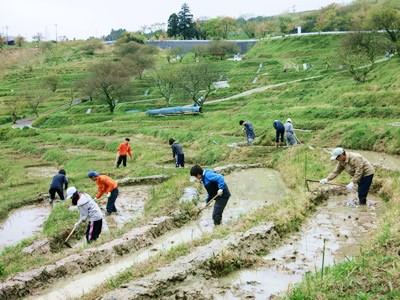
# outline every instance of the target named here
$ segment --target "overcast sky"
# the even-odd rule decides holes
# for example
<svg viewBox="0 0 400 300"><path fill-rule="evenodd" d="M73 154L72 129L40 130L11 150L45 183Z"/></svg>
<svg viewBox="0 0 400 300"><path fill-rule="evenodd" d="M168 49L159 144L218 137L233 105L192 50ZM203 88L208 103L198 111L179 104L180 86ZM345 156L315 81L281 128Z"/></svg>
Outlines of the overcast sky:
<svg viewBox="0 0 400 300"><path fill-rule="evenodd" d="M111 29L125 29L129 31L136 31L147 25L158 23L167 23L169 16L173 13L178 13L183 3L187 3L195 19L203 17L211 18L221 16L226 16L237 18L244 15L249 16L267 16L276 15L293 10L297 12L321 8L331 3L347 4L353 2L349 0L230 0L107 0L0 0L0 34L13 36L20 35L29 40L37 33L42 33L47 40L55 40L57 32L58 37L65 36L69 39L85 39L91 36L99 37L110 34Z"/></svg>

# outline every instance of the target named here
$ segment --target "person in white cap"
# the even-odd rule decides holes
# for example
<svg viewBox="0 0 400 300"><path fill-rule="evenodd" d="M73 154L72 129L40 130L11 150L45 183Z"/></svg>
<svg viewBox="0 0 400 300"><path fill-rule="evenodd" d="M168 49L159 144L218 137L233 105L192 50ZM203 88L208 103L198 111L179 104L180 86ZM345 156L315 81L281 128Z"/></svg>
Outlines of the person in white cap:
<svg viewBox="0 0 400 300"><path fill-rule="evenodd" d="M86 239L88 243L97 239L101 233L102 227L102 214L100 209L96 202L89 195L85 193L78 192L75 187L69 187L67 190L67 199L71 198L73 206L77 205L79 209L80 213L80 220L73 225L78 228L82 222L89 218L89 220L86 232Z"/></svg>
<svg viewBox="0 0 400 300"><path fill-rule="evenodd" d="M288 146L293 145L297 145L297 142L296 137L293 130L292 122L291 118L288 118L285 123L284 127L286 134L286 145Z"/></svg>
<svg viewBox="0 0 400 300"><path fill-rule="evenodd" d="M328 177L320 180L320 184L326 184L331 180L335 178L344 170L352 176L351 182L346 186L351 192L354 188L354 184L358 184L358 196L360 205L365 205L367 202L367 197L373 178L375 172L373 166L361 155L357 153L347 152L343 148L339 147L334 149L331 153L331 160L337 160L338 163L332 173L329 174Z"/></svg>

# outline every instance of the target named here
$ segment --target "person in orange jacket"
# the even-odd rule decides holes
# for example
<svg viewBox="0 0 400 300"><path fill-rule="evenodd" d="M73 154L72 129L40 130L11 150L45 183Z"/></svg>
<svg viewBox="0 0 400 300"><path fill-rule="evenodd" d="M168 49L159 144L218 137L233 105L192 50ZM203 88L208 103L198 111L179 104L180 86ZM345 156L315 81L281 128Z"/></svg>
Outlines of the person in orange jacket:
<svg viewBox="0 0 400 300"><path fill-rule="evenodd" d="M105 175L100 175L96 172L95 171L91 171L89 172L88 173L88 177L95 182L98 186L98 192L94 200L97 201L105 192L108 198L108 199L106 207L107 212L106 215L111 215L114 211L116 214L117 210L115 204L119 191L118 190L118 183L109 177Z"/></svg>
<svg viewBox="0 0 400 300"><path fill-rule="evenodd" d="M117 150L119 151L119 155L116 167L119 168L120 164L123 163L123 166L126 167L127 161L127 155L129 155L131 159L132 158L132 154L129 142L130 140L129 138L125 138L125 142L121 143L118 147Z"/></svg>

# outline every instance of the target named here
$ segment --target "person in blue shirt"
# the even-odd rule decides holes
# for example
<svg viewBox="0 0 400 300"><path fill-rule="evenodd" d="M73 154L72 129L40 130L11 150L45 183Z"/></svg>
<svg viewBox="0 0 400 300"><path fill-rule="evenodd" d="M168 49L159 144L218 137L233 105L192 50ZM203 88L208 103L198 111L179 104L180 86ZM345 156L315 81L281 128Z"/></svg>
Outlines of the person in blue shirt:
<svg viewBox="0 0 400 300"><path fill-rule="evenodd" d="M255 135L253 127L249 121L240 120L239 123L239 125L243 125L244 126L243 129L246 133L247 141L248 145L250 146L254 144Z"/></svg>
<svg viewBox="0 0 400 300"><path fill-rule="evenodd" d="M68 186L68 180L66 176L66 172L64 169L60 169L58 173L54 176L52 181L50 185L49 194L50 194L49 201L51 203L55 200L55 196L56 191L60 198L60 200L64 201L63 185L65 185L65 190L67 190Z"/></svg>
<svg viewBox="0 0 400 300"><path fill-rule="evenodd" d="M206 190L208 194L206 198L206 204L217 195L219 196L215 200L214 208L212 216L215 225L220 225L222 220L222 215L226 205L231 195L228 187L222 175L208 169L203 170L199 165L194 165L190 171L190 175L201 181Z"/></svg>

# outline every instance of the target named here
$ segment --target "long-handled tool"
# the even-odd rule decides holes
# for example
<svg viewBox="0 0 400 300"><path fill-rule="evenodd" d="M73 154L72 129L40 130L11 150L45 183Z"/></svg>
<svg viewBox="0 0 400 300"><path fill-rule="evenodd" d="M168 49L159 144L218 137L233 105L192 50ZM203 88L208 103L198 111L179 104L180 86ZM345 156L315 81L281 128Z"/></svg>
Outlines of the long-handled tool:
<svg viewBox="0 0 400 300"><path fill-rule="evenodd" d="M69 238L71 237L75 230L76 230L77 226L74 226L73 228L65 240L64 243L67 247L72 248L70 244L68 242Z"/></svg>
<svg viewBox="0 0 400 300"><path fill-rule="evenodd" d="M114 162L114 167L117 167L117 165L119 158L120 154L119 156L119 152L118 151Z"/></svg>
<svg viewBox="0 0 400 300"><path fill-rule="evenodd" d="M346 187L346 186L345 184L329 183L329 182L325 184L329 185L333 185L342 187ZM319 184L320 180L318 180L306 179L306 182L318 182Z"/></svg>
<svg viewBox="0 0 400 300"><path fill-rule="evenodd" d="M309 179L305 179L305 182L308 193L310 190L308 184L308 182L315 182L319 183L321 181L317 180ZM325 184L332 185L341 187L345 187L347 186L343 184L331 183L330 184L329 182Z"/></svg>
<svg viewBox="0 0 400 300"><path fill-rule="evenodd" d="M216 194L205 206L198 211L197 215L198 215L212 203L218 196L218 194Z"/></svg>

